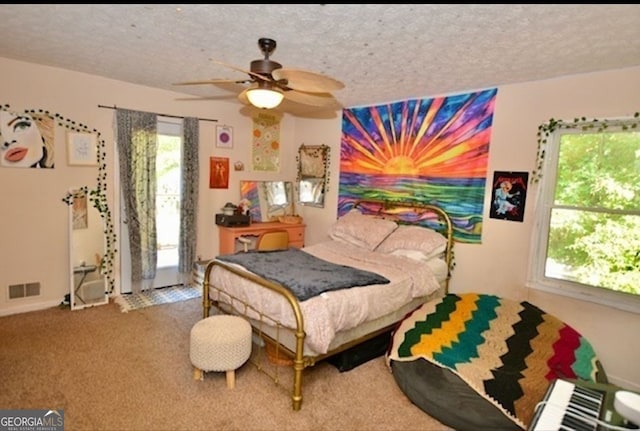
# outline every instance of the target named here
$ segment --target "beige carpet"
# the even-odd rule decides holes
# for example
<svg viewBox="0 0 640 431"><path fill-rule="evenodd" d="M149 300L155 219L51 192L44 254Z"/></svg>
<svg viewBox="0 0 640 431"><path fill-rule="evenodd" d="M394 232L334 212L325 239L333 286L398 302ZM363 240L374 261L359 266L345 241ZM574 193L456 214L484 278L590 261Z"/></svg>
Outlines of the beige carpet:
<svg viewBox="0 0 640 431"><path fill-rule="evenodd" d="M236 389L227 390L224 373L206 373L204 381L194 381L189 356L189 335L191 327L201 318L201 300L197 298L176 303L159 305L122 314L116 303L75 311L56 308L0 318L0 409L64 409L65 430L339 430L450 430L414 406L399 389L381 357L342 374L328 363L321 363L307 370L303 384L303 405L300 411L292 412L289 391L276 385L253 365L247 363L236 373Z"/></svg>

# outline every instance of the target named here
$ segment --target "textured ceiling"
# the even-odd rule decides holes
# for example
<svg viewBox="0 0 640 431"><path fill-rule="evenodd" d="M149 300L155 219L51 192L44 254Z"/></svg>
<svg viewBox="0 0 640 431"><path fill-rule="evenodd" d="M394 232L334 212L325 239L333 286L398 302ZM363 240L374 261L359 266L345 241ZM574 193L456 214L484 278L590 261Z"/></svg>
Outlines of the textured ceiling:
<svg viewBox="0 0 640 431"><path fill-rule="evenodd" d="M171 83L216 78L244 79L246 74L212 62L216 60L247 70L251 61L264 58L256 42L261 36L275 39L278 45L271 58L287 68L302 69L325 74L344 82L345 88L334 93L343 106L348 107L443 95L575 74L640 65L640 5L531 4L509 5L370 4L366 5L307 4L183 5L135 4L119 5L0 4L0 56L92 74L127 82L185 93L185 97L197 96L233 100L241 88L217 86L178 87Z"/></svg>

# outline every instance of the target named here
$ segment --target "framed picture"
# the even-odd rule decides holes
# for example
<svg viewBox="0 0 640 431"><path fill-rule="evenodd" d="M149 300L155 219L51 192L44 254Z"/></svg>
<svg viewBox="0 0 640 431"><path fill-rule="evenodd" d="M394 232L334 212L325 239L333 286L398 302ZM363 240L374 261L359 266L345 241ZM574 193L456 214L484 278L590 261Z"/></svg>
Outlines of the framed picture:
<svg viewBox="0 0 640 431"><path fill-rule="evenodd" d="M326 145L316 145L310 146L302 144L299 148L297 159L298 163L297 183L298 197L298 204L319 207L324 207L324 200L329 173L329 157L330 147Z"/></svg>
<svg viewBox="0 0 640 431"><path fill-rule="evenodd" d="M324 178L327 174L328 165L327 160L329 151L329 147L325 145L309 146L305 145L301 145L299 149L299 175L304 178L310 177L319 178Z"/></svg>
<svg viewBox="0 0 640 431"><path fill-rule="evenodd" d="M210 177L209 184L210 188L228 188L229 182L229 158L214 157L210 157Z"/></svg>
<svg viewBox="0 0 640 431"><path fill-rule="evenodd" d="M95 133L75 132L67 132L67 151L68 165L73 166L98 166L97 155L97 136Z"/></svg>
<svg viewBox="0 0 640 431"><path fill-rule="evenodd" d="M495 171L492 186L492 194L490 214L491 218L522 222L524 214L527 190L528 176L528 172L517 172Z"/></svg>
<svg viewBox="0 0 640 431"><path fill-rule="evenodd" d="M216 128L216 147L221 148L233 148L233 130L231 126L222 125L218 125Z"/></svg>

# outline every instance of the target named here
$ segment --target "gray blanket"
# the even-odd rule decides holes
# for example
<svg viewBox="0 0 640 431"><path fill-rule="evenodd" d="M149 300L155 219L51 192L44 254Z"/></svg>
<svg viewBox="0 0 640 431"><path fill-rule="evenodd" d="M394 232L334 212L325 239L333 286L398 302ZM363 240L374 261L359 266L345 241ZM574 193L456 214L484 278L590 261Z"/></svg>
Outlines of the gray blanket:
<svg viewBox="0 0 640 431"><path fill-rule="evenodd" d="M290 248L286 250L270 251L252 251L218 256L217 260L238 264L250 271L266 279L279 283L287 288L301 301L305 300L328 291L353 287L377 284L389 284L389 280L381 275L349 266L336 264L319 258L296 248Z"/></svg>

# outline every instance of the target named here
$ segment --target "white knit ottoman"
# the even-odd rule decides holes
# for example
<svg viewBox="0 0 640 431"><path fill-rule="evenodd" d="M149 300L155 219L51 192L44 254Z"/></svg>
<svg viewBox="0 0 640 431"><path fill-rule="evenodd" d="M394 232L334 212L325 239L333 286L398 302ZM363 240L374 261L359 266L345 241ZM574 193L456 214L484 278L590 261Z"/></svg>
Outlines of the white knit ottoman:
<svg viewBox="0 0 640 431"><path fill-rule="evenodd" d="M205 371L226 372L227 387L231 389L235 388L235 370L244 364L250 357L252 345L252 332L251 325L242 317L230 315L216 315L198 321L192 328L190 334L190 359L194 367L194 379L203 380Z"/></svg>

